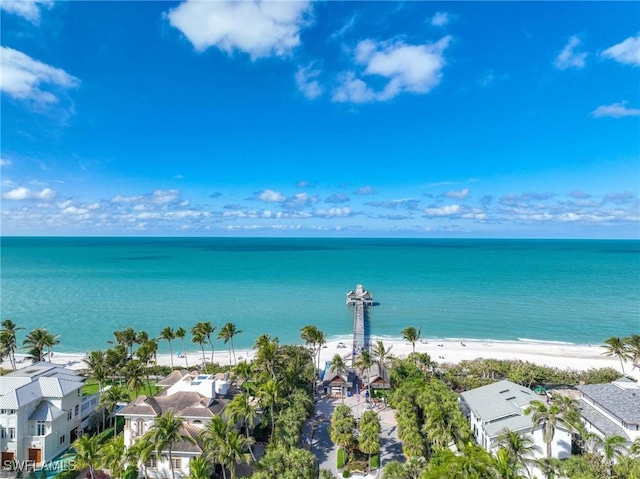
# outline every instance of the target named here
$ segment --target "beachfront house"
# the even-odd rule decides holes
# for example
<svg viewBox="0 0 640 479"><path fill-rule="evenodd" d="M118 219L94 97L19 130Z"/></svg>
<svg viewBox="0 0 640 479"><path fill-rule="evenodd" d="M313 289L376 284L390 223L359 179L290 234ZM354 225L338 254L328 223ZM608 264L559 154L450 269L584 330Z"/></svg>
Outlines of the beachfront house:
<svg viewBox="0 0 640 479"><path fill-rule="evenodd" d="M535 457L544 457L546 453L546 444L543 439L542 427L538 427L532 433L532 415L525 415L524 411L532 400L544 400L530 389L503 379L502 381L461 393L460 401L461 407L468 418L476 442L487 451L496 453L498 449L497 438L503 430L520 431L531 434L535 444L540 447L540 453ZM571 455L571 433L558 424L551 446L552 456L556 458L565 458Z"/></svg>
<svg viewBox="0 0 640 479"><path fill-rule="evenodd" d="M616 435L623 437L630 443L640 437L640 384L626 378L621 378L611 383L583 385L577 387L580 393L578 404L582 420L588 430L602 437Z"/></svg>
<svg viewBox="0 0 640 479"><path fill-rule="evenodd" d="M116 414L125 418L124 434L125 448L130 448L134 442L150 429L156 417L168 411L184 420L184 426L181 433L195 438L213 417L222 415L231 398L240 391L232 387L227 375L206 375L184 371L175 371L156 384L166 388L155 396L140 396ZM185 441L172 446L172 459L176 477L188 477L190 461L203 452L196 444ZM159 457L151 456L144 467L147 477L171 477L171 467L168 461L168 456Z"/></svg>
<svg viewBox="0 0 640 479"><path fill-rule="evenodd" d="M349 368L343 372L339 372L331 367L325 371L323 378L323 387L325 394L327 394L331 397L346 397L354 394L356 390L356 384L357 378L353 369Z"/></svg>
<svg viewBox="0 0 640 479"><path fill-rule="evenodd" d="M82 418L81 407L83 403L82 390L84 378L75 372L62 366L44 362L38 362L0 377L0 447L1 465L3 469L10 468L12 460L18 462L29 468L36 468L53 459L66 450L79 434Z"/></svg>

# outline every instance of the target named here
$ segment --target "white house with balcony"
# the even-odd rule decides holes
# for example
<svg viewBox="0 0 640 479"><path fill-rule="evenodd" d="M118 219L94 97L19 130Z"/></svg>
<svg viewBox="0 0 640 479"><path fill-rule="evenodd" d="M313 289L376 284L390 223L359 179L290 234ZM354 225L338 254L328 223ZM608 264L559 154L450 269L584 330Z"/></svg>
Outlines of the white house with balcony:
<svg viewBox="0 0 640 479"><path fill-rule="evenodd" d="M546 444L543 439L542 426L532 431L532 412L529 416L523 413L532 400L545 400L530 389L506 380L498 382L462 393L460 400L461 408L468 418L476 442L487 451L495 454L499 448L497 438L503 430L520 431L531 435L535 445L539 446L541 452L534 457L538 458L546 456ZM558 424L551 445L552 457L565 458L571 456L571 433Z"/></svg>
<svg viewBox="0 0 640 479"><path fill-rule="evenodd" d="M611 383L576 386L580 393L578 404L582 420L588 430L602 437L617 435L622 437L630 443L640 437L640 384L626 378L621 378Z"/></svg>
<svg viewBox="0 0 640 479"><path fill-rule="evenodd" d="M82 393L84 378L72 370L67 369L62 366L44 362L38 362L0 377L0 447L1 465L3 469L9 468L13 461L28 461L27 465L35 468L51 460L67 449L79 434L82 417L81 407L83 402Z"/></svg>
<svg viewBox="0 0 640 479"><path fill-rule="evenodd" d="M134 401L119 411L117 415L125 418L124 439L126 449L150 429L156 417L168 411L184 420L184 427L182 433L195 438L214 416L220 416L233 396L240 391L231 388L231 383L227 376L201 375L196 372L175 371L156 384L167 388L155 396L140 396ZM189 473L189 462L203 451L195 444L186 441L172 445L172 459L176 477L186 477ZM171 467L168 461L168 450L167 455L162 454L160 458L150 457L145 466L147 477L171 477Z"/></svg>

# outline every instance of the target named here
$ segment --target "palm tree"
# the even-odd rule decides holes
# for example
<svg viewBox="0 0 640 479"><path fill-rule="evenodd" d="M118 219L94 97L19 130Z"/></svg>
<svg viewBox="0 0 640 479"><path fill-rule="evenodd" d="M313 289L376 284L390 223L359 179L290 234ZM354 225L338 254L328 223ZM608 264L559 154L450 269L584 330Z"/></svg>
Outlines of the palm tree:
<svg viewBox="0 0 640 479"><path fill-rule="evenodd" d="M608 476L612 477L614 463L616 459L624 455L627 451L626 444L625 446L626 441L624 437L617 435L612 435L598 441L603 453L604 458L607 464L608 472Z"/></svg>
<svg viewBox="0 0 640 479"><path fill-rule="evenodd" d="M359 369L361 375L364 375L365 370L367 372L368 388L369 394L371 394L371 378L370 369L373 364L373 360L370 353L367 349L363 349L357 356L355 361L354 366Z"/></svg>
<svg viewBox="0 0 640 479"><path fill-rule="evenodd" d="M173 370L173 354L171 341L176 338L176 332L171 327L167 326L162 329L160 333L160 339L167 341L169 346L170 352L170 365Z"/></svg>
<svg viewBox="0 0 640 479"><path fill-rule="evenodd" d="M555 434L557 423L568 425L561 415L560 407L556 404L552 403L548 405L538 400L532 400L524 411L525 416L533 413L532 418L532 433L539 427L543 427L543 439L546 444L546 453L548 458L551 458L552 453L552 449L551 445Z"/></svg>
<svg viewBox="0 0 640 479"><path fill-rule="evenodd" d="M136 350L135 355L137 356L139 364L143 371L145 376L148 388L148 394L153 395L151 387L149 374L150 372L149 364L154 358L157 351L158 346L156 341L152 340L147 340L142 343L140 347Z"/></svg>
<svg viewBox="0 0 640 479"><path fill-rule="evenodd" d="M150 439L149 435L143 435L138 438L129 448L126 452L126 458L128 462L135 463L139 468L143 468L143 474L146 479L147 475L146 464L151 454L153 453L155 444Z"/></svg>
<svg viewBox="0 0 640 479"><path fill-rule="evenodd" d="M378 452L380 449L380 433L381 429L380 422L377 412L368 410L363 413L359 426L360 433L358 437L358 442L360 451L368 455L368 464L370 470L371 468L371 455Z"/></svg>
<svg viewBox="0 0 640 479"><path fill-rule="evenodd" d="M372 348L373 355L377 358L377 362L380 368L381 375L384 379L384 373L386 365L390 355L390 352L393 346L389 346L389 348L385 348L383 341L379 340Z"/></svg>
<svg viewBox="0 0 640 479"><path fill-rule="evenodd" d="M258 349L256 356L256 364L265 369L269 373L274 381L276 378L276 367L279 357L279 339L276 337L272 339L269 335L261 335L256 341L254 347Z"/></svg>
<svg viewBox="0 0 640 479"><path fill-rule="evenodd" d="M323 335L318 328L314 325L307 325L300 329L300 337L304 340L307 347L310 347L313 357L317 359L320 353L321 347L318 343L318 341ZM314 368L318 374L319 372L319 360L314 361ZM317 373L314 377L314 384L315 382L315 378L319 378Z"/></svg>
<svg viewBox="0 0 640 479"><path fill-rule="evenodd" d="M31 357L34 361L44 361L44 351L47 347L49 351L49 362L51 358L50 350L54 345L59 343L58 339L58 335L53 335L44 328L38 328L40 327L34 329L27 335L23 341L23 345L25 348L29 348Z"/></svg>
<svg viewBox="0 0 640 479"><path fill-rule="evenodd" d="M603 355L610 356L616 356L620 361L621 368L624 375L625 373L623 361L631 358L630 350L628 349L627 345L623 339L619 337L613 336L603 342L605 343L601 346L607 350L601 354Z"/></svg>
<svg viewBox="0 0 640 479"><path fill-rule="evenodd" d="M340 376L347 374L347 366L344 360L339 354L335 354L330 363L330 367ZM341 394L342 398L343 405L345 400L344 397L344 392Z"/></svg>
<svg viewBox="0 0 640 479"><path fill-rule="evenodd" d="M517 471L520 467L524 467L526 472L530 477L530 472L527 464L532 462L532 457L537 453L542 452L531 436L523 432L504 429L497 438L497 445L508 454L512 468Z"/></svg>
<svg viewBox="0 0 640 479"><path fill-rule="evenodd" d="M121 344L130 351L128 353L131 357L133 354L133 346L136 342L137 338L137 335L133 327L129 326L122 331L115 331L114 336L117 344Z"/></svg>
<svg viewBox="0 0 640 479"><path fill-rule="evenodd" d="M26 329L23 327L19 327L10 319L5 319L0 323L1 329L0 337L1 335L2 350L8 355L13 370L16 370L15 353L17 346L16 331Z"/></svg>
<svg viewBox="0 0 640 479"><path fill-rule="evenodd" d="M72 443L72 448L76 451L75 464L80 469L88 467L89 469L91 479L95 479L95 467L99 462L101 457L100 452L100 448L99 437L97 436L82 435Z"/></svg>
<svg viewBox="0 0 640 479"><path fill-rule="evenodd" d="M241 420L244 427L247 440L249 440L250 436L249 431L254 428L256 419L259 417L255 408L250 402L249 396L245 393L242 393L237 395L230 401L225 410L225 413L231 422L234 423ZM256 460L251 447L249 444L249 451L253 459Z"/></svg>
<svg viewBox="0 0 640 479"><path fill-rule="evenodd" d="M121 477L125 467L126 459L124 441L124 436L119 436L110 440L100 448L100 461L101 467L107 468L110 472L112 477L116 478Z"/></svg>
<svg viewBox="0 0 640 479"><path fill-rule="evenodd" d="M234 323L228 322L220 329L217 339L224 339L224 344L230 342L229 351L229 360L231 366L231 355L233 351L233 364L236 364L235 351L233 343L233 337L238 334L242 333L242 330L237 329Z"/></svg>
<svg viewBox="0 0 640 479"><path fill-rule="evenodd" d="M421 328L417 329L413 326L409 326L401 331L401 334L404 340L409 341L412 345L413 351L415 354L415 343L419 340L421 333Z"/></svg>
<svg viewBox="0 0 640 479"><path fill-rule="evenodd" d="M199 344L202 352L202 368L206 368L206 359L205 355L204 348L205 337L198 331L194 328L193 327L191 331L192 335L192 342L195 343Z"/></svg>
<svg viewBox="0 0 640 479"><path fill-rule="evenodd" d="M206 338L210 345L211 349L211 363L213 366L214 358L214 347L211 338L212 334L216 331L216 326L212 326L211 322L197 322L192 331L193 334L194 330L201 335L203 339Z"/></svg>
<svg viewBox="0 0 640 479"><path fill-rule="evenodd" d="M175 337L181 339L182 345L182 351L185 358L185 363L187 370L189 367L188 363L187 352L185 346L184 339L186 335L186 331L184 327L180 327L176 329L175 333Z"/></svg>
<svg viewBox="0 0 640 479"><path fill-rule="evenodd" d="M106 409L110 416L113 416L118 404L118 403L130 401L128 392L121 388L116 386L112 386L101 394L99 402L99 407ZM114 417L113 425L114 429L114 438L117 437L117 431L116 422Z"/></svg>
<svg viewBox="0 0 640 479"><path fill-rule="evenodd" d="M105 370L114 378L118 378L119 383L121 383L121 379L123 375L123 369L126 365L128 359L126 346L118 344L114 347L105 351Z"/></svg>
<svg viewBox="0 0 640 479"><path fill-rule="evenodd" d="M211 462L204 457L200 456L192 459L189 464L189 474L188 479L209 479L213 471Z"/></svg>
<svg viewBox="0 0 640 479"><path fill-rule="evenodd" d="M343 449L347 454L354 442L355 422L350 406L344 405L338 405L334 410L331 418L330 435L331 441L336 445Z"/></svg>
<svg viewBox="0 0 640 479"><path fill-rule="evenodd" d="M158 458L160 458L163 451L167 450L172 475L172 479L175 479L174 464L172 458L172 449L175 443L185 441L194 442L191 436L186 435L181 432L184 422L183 418L174 416L171 411L168 411L156 417L152 425L145 435L148 435L151 442L155 444L155 451Z"/></svg>
<svg viewBox="0 0 640 479"><path fill-rule="evenodd" d="M270 379L259 386L257 393L263 408L269 407L271 422L271 438L272 440L275 429L275 411L280 401L280 395L278 385L274 379Z"/></svg>
<svg viewBox="0 0 640 479"><path fill-rule="evenodd" d="M236 479L236 474L235 469L237 464L241 462L249 463L247 456L244 452L246 448L253 443L253 438L247 438L243 437L234 429L230 429L226 435L220 446L220 458L222 459L223 469L223 476L225 476L225 466L228 468L231 474L231 479Z"/></svg>
<svg viewBox="0 0 640 479"><path fill-rule="evenodd" d="M134 390L137 395L144 386L144 382L143 377L145 375L145 371L143 366L139 360L130 360L127 364L123 371L125 377L127 388ZM149 387L149 392L151 396L151 391Z"/></svg>
<svg viewBox="0 0 640 479"><path fill-rule="evenodd" d="M640 368L640 335L636 334L633 334L629 337L624 338L624 341L627 347L628 353L630 358L632 362L632 369L635 367Z"/></svg>
<svg viewBox="0 0 640 479"><path fill-rule="evenodd" d="M211 419L200 433L200 440L202 444L203 454L206 458L216 463L223 464L222 450L221 446L226 436L231 429L228 423L219 416L215 415ZM226 478L226 474L223 466L223 474Z"/></svg>

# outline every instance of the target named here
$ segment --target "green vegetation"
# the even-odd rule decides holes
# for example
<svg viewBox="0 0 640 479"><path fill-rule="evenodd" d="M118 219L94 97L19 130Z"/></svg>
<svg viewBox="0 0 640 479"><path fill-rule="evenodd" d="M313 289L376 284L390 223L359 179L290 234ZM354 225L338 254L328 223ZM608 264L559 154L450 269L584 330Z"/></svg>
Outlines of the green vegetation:
<svg viewBox="0 0 640 479"><path fill-rule="evenodd" d="M341 469L346 465L348 456L346 452L343 448L339 448L337 454L337 469Z"/></svg>

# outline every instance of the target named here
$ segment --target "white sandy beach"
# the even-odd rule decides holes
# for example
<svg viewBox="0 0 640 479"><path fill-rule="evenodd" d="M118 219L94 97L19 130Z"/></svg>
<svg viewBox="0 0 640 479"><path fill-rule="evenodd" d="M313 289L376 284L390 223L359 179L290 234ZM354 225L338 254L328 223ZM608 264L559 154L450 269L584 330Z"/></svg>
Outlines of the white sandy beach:
<svg viewBox="0 0 640 479"><path fill-rule="evenodd" d="M434 361L441 363L452 363L479 358L506 359L515 359L563 369L571 368L577 370L608 367L621 371L619 360L615 357L602 356L604 349L597 345L578 345L562 343L517 341L512 342L502 341L470 340L445 340L429 339L416 343L416 352L427 352ZM52 362L74 369L81 369L85 367L82 354L53 353ZM400 339L371 338L371 343L382 339L387 347L392 346L391 355L398 357L405 357L413 351L411 344ZM348 346L348 341L333 340L327 343L321 354L321 365L337 354L348 357L350 349L339 346L343 343ZM188 351L187 358L189 369L197 367L202 363L201 351ZM216 348L213 360L223 365L229 363L229 354L226 349ZM255 350L236 350L236 357L238 361L254 359ZM625 372L640 381L640 371L627 362ZM168 354L159 354L158 363L162 365L170 365L172 357ZM173 365L186 367L185 358L173 355ZM1 366L6 369L10 369L9 361L4 361ZM25 359L17 365L21 367L30 364ZM21 360L23 356L18 354L16 359ZM208 360L211 354L205 350Z"/></svg>

